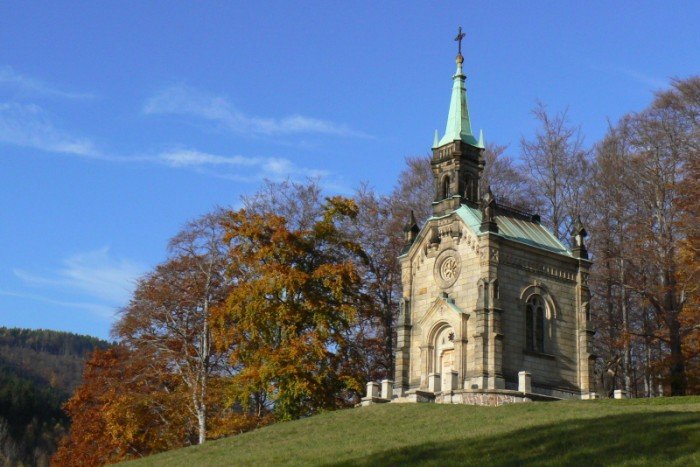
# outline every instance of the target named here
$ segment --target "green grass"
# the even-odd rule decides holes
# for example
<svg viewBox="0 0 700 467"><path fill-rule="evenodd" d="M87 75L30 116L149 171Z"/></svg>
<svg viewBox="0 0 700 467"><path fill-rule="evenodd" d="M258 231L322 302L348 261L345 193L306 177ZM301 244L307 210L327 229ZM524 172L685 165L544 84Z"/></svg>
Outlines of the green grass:
<svg viewBox="0 0 700 467"><path fill-rule="evenodd" d="M204 445L171 451L136 461L133 465L189 466L196 465L408 465L672 465L700 465L700 396L644 400L568 401L509 405L495 408L457 405L413 404L385 404L326 413L302 420L277 424L237 436L208 442Z"/></svg>

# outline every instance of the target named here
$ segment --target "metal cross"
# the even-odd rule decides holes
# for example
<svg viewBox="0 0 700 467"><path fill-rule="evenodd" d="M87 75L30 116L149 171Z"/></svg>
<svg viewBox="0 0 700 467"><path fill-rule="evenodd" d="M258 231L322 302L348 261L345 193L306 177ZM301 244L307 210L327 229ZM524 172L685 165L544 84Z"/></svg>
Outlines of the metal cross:
<svg viewBox="0 0 700 467"><path fill-rule="evenodd" d="M456 36L454 40L458 42L458 52L460 56L461 54L461 48L462 40L465 36L465 35L462 31L461 25L458 30L458 35Z"/></svg>

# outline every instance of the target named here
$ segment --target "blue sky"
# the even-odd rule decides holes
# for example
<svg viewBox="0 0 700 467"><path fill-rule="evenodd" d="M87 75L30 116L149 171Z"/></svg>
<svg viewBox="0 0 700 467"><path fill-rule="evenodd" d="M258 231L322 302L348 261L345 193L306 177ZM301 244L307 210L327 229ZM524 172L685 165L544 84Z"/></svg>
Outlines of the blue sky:
<svg viewBox="0 0 700 467"><path fill-rule="evenodd" d="M538 99L555 111L568 107L571 122L580 125L590 145L604 134L607 124L627 112L644 108L670 78L697 75L700 62L699 2L575 2L553 1L507 2L174 2L170 1L54 2L6 1L0 7L0 325L68 330L107 338L115 309L127 303L135 278L164 259L166 242L185 222L218 206L238 206L241 194L254 192L263 178L320 176L328 192L348 193L363 180L385 193L392 189L405 156L428 154L435 128L444 130L454 65L456 27L461 24L467 35L463 46L472 125L483 130L487 140L508 145L511 156L518 157L519 140L535 130L530 111Z"/></svg>

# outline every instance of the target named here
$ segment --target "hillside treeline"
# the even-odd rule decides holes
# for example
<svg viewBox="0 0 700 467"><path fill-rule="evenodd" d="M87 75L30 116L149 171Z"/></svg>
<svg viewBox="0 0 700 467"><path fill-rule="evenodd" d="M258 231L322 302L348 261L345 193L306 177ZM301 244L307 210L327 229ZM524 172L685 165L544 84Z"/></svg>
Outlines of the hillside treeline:
<svg viewBox="0 0 700 467"><path fill-rule="evenodd" d="M47 465L61 438L68 430L69 420L62 407L79 384L86 359L95 348L105 348L108 344L95 338L68 333L44 330L34 330L0 327L0 464Z"/></svg>
<svg viewBox="0 0 700 467"><path fill-rule="evenodd" d="M420 224L428 218L435 190L428 157L409 158L393 192L382 196L368 186L360 186L351 198L324 198L318 183L267 182L258 193L245 197L242 210L217 210L190 223L170 241L168 259L140 280L130 303L121 312L112 332L119 345L105 351L96 351L85 367L85 380L65 407L73 423L54 460L57 465L97 465L140 456L243 431L280 420L292 419L355 404L362 395L364 382L392 376L394 339L393 329L401 288L397 259L403 246L403 229L413 210ZM482 189L490 185L499 202L532 209L566 243L579 216L590 234L590 257L595 263L589 282L592 289L591 311L597 326L598 392L604 396L621 387L638 396L677 395L699 391L698 222L698 170L700 131L700 76L683 81L675 81L644 110L625 117L611 127L604 140L588 148L577 126L570 123L566 113L552 113L541 104L532 112L539 125L536 134L521 141L518 158L509 155L510 148L490 144L485 153L486 163Z"/></svg>

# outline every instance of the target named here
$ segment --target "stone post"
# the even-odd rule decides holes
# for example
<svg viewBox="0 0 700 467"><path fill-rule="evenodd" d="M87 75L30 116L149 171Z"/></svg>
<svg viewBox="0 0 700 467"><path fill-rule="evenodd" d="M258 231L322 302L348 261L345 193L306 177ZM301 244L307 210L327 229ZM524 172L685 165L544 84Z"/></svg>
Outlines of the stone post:
<svg viewBox="0 0 700 467"><path fill-rule="evenodd" d="M381 398L389 400L391 400L393 395L393 381L386 379L381 381Z"/></svg>
<svg viewBox="0 0 700 467"><path fill-rule="evenodd" d="M578 261L576 277L576 303L577 311L576 315L577 329L578 374L580 389L582 393L590 392L594 387L594 368L596 356L592 352L592 339L595 332L590 319L590 293L588 284L589 270L592 263L585 258L581 257Z"/></svg>
<svg viewBox="0 0 700 467"><path fill-rule="evenodd" d="M627 396L625 391L623 390L617 389L615 390L614 391L614 399L625 399Z"/></svg>
<svg viewBox="0 0 700 467"><path fill-rule="evenodd" d="M451 371L445 375L444 382L444 387L442 388L443 392L451 391L459 389L459 380L457 371Z"/></svg>
<svg viewBox="0 0 700 467"><path fill-rule="evenodd" d="M380 392L379 388L379 384L375 382L368 382L366 386L367 392L366 397L369 398L379 398Z"/></svg>
<svg viewBox="0 0 700 467"><path fill-rule="evenodd" d="M532 393L531 378L531 374L526 371L520 371L518 374L519 378L518 391L523 393L530 394Z"/></svg>
<svg viewBox="0 0 700 467"><path fill-rule="evenodd" d="M428 391L431 392L436 393L441 391L441 374L437 373L430 373L428 376Z"/></svg>

